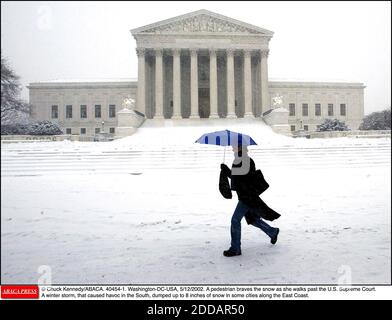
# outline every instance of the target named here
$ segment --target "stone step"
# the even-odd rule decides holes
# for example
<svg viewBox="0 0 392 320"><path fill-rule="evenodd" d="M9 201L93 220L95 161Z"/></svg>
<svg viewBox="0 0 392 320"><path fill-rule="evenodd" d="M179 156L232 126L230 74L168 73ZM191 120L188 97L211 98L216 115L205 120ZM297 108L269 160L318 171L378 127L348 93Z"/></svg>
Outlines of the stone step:
<svg viewBox="0 0 392 320"><path fill-rule="evenodd" d="M165 160L155 161L149 161L143 160L123 162L86 162L82 163L78 162L54 162L30 164L26 163L18 163L10 164L6 166L2 166L1 172L12 169L17 169L26 170L30 168L60 168L67 167L71 168L82 167L87 167L95 166L93 168L105 166L111 167L116 166L144 166L164 167L168 165L171 166L180 166L184 165L191 166L209 166L219 164L222 162L217 160L205 161L194 160L182 161L169 161ZM290 166L303 165L316 165L321 166L333 164L362 164L383 163L387 164L390 163L390 158L386 157L376 157L371 159L358 159L340 160L340 159L325 161L303 161L302 159L298 159L298 161L272 161L266 162L260 161L256 161L256 165L264 167L266 166L277 167L284 165Z"/></svg>
<svg viewBox="0 0 392 320"><path fill-rule="evenodd" d="M66 156L79 156L102 155L119 155L150 154L158 154L163 155L169 153L193 154L197 153L204 154L217 154L224 153L225 149L215 150L207 148L205 149L180 149L158 150L132 150L92 152L87 153L72 152L74 153L54 152L39 152L41 153L25 151L27 152L10 152L12 151L3 152L1 156L9 156L9 155L22 157L25 156L59 156L57 155ZM253 155L258 154L278 154L297 153L299 152L303 153L328 152L328 153L347 152L390 151L390 147L382 147L372 148L368 148L306 148L296 149L292 148L258 149L250 150L249 153ZM231 150L226 149L226 154L232 154Z"/></svg>
<svg viewBox="0 0 392 320"><path fill-rule="evenodd" d="M189 172L190 169L193 172L211 172L211 174L217 174L217 168L214 169L202 167L178 167L156 168L152 168L150 167L146 168L138 167L140 168L133 167L131 168L121 168L113 170L107 169L98 170L96 169L84 169L77 170L71 169L72 170L67 170L37 171L39 170L23 171L23 172L19 170L13 171L2 172L2 177L14 177L31 176L54 175L62 175L66 174L70 175L75 174L128 174L137 173L142 174L154 171L164 170L168 170L176 172ZM366 168L385 167L384 162L383 164L367 165L369 164L358 165L334 166L311 167L305 166L299 167L295 167L296 170L305 170L303 171L312 170L332 170L338 168L343 169ZM263 169L275 169L267 167Z"/></svg>
<svg viewBox="0 0 392 320"><path fill-rule="evenodd" d="M190 161L207 161L211 159L216 160L223 160L223 155L203 155L188 157L172 155L167 157L153 156L146 157L142 156L138 157L123 157L113 156L103 157L75 158L67 159L69 158L45 158L41 159L32 157L30 158L10 158L2 159L1 163L5 165L11 165L15 163L24 163L28 164L41 163L59 163L63 162L70 163L84 163L89 162L93 163L106 161L117 162L139 161L143 158L143 161ZM252 156L253 160L270 161L291 161L299 158L309 160L325 159L326 160L339 158L340 160L359 159L368 161L374 158L382 158L389 159L391 154L389 153L377 153L355 154L337 154L339 155L323 154L310 154L306 155L302 154L295 154L282 156L260 155ZM234 158L230 157L225 157L229 163Z"/></svg>

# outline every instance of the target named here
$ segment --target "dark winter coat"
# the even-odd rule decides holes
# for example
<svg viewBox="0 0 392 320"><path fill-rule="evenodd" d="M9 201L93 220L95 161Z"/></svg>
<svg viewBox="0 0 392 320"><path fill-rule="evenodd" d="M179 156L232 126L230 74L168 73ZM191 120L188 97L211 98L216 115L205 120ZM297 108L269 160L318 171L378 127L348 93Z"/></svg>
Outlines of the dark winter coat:
<svg viewBox="0 0 392 320"><path fill-rule="evenodd" d="M250 168L248 173L244 175L238 175L232 174L234 168L237 168L241 166L241 163L237 164L233 163L231 171L227 166L223 166L222 168L220 180L222 179L222 175L225 175L226 177L231 179L231 190L236 191L239 201L241 201L250 208L249 212L245 216L247 223L250 224L256 219L262 218L266 220L273 221L281 216L277 212L270 208L265 203L259 196L260 194L255 186L255 178L256 170L254 161L249 157L250 164Z"/></svg>

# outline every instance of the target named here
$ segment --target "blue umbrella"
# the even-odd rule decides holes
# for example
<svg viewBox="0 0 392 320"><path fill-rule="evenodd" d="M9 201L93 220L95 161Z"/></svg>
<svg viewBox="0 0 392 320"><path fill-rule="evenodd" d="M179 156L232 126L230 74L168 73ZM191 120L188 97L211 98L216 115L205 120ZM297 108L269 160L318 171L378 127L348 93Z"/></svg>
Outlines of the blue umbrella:
<svg viewBox="0 0 392 320"><path fill-rule="evenodd" d="M248 135L228 130L221 130L223 131L218 131L204 134L198 139L194 142L202 144L207 144L223 146L237 146L242 145L246 146L253 145L257 145L257 143ZM225 152L224 157L225 159ZM226 152L226 147L225 150Z"/></svg>

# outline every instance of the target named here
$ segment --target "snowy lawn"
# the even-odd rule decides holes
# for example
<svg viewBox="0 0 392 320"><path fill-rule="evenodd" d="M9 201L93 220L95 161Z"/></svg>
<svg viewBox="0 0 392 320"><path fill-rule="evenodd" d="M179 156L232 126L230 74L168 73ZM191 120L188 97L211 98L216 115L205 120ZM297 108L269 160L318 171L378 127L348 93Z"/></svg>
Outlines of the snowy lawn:
<svg viewBox="0 0 392 320"><path fill-rule="evenodd" d="M297 165L283 166L279 163L263 163L255 153L256 166L262 169L270 187L262 197L270 207L281 213L282 217L271 224L281 229L277 245L271 245L267 236L259 230L242 222L242 256L227 258L221 254L230 245L230 219L236 204L236 196L231 200L222 199L217 187L221 154L210 160L217 166L206 169L158 169L105 173L52 172L48 174L35 168L37 175L8 173L2 169L1 200L1 269L2 283L37 283L39 277L38 268L43 265L50 266L54 284L153 284L157 283L176 284L194 283L227 284L231 283L252 284L327 284L338 283L341 276L351 276L353 284L375 284L390 283L391 225L391 172L390 159L375 154L374 159L364 160L361 165L344 165L341 155L313 153L307 158L299 151L292 149L289 162L298 159ZM352 146L354 140L360 146L381 144L379 139L328 139L322 141L321 149L330 144ZM5 155L18 148L27 148L31 151L46 149L46 143L8 144L1 153ZM82 144L47 143L64 150L80 149ZM308 167L302 164L313 157L331 165ZM315 145L314 141L289 139L291 146L302 147L306 144ZM150 154L145 156L137 159L150 162ZM390 147L390 139L384 139L385 144ZM233 158L229 151L227 163Z"/></svg>

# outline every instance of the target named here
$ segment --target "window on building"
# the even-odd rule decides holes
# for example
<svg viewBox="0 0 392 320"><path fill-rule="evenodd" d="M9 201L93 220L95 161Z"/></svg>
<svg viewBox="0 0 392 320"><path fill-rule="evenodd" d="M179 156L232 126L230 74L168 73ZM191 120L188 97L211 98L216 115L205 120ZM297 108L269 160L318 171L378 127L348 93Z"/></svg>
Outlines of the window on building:
<svg viewBox="0 0 392 320"><path fill-rule="evenodd" d="M295 125L291 125L290 127L291 131L295 131Z"/></svg>
<svg viewBox="0 0 392 320"><path fill-rule="evenodd" d="M304 125L304 131L309 131L309 129L308 125Z"/></svg>
<svg viewBox="0 0 392 320"><path fill-rule="evenodd" d="M340 104L340 115L342 116L346 116L346 104Z"/></svg>
<svg viewBox="0 0 392 320"><path fill-rule="evenodd" d="M302 116L308 116L308 104L302 104Z"/></svg>
<svg viewBox="0 0 392 320"><path fill-rule="evenodd" d="M295 116L295 105L294 103L290 103L289 106L289 116Z"/></svg>
<svg viewBox="0 0 392 320"><path fill-rule="evenodd" d="M80 118L87 118L87 106L85 105L80 105Z"/></svg>
<svg viewBox="0 0 392 320"><path fill-rule="evenodd" d="M315 105L315 116L321 116L321 104L317 103Z"/></svg>
<svg viewBox="0 0 392 320"><path fill-rule="evenodd" d="M72 134L72 132L71 128L66 128L66 134Z"/></svg>
<svg viewBox="0 0 392 320"><path fill-rule="evenodd" d="M328 104L328 116L333 116L333 104Z"/></svg>
<svg viewBox="0 0 392 320"><path fill-rule="evenodd" d="M52 105L51 110L51 116L53 119L57 119L58 117L58 105Z"/></svg>
<svg viewBox="0 0 392 320"><path fill-rule="evenodd" d="M66 105L66 118L72 118L72 105Z"/></svg>
<svg viewBox="0 0 392 320"><path fill-rule="evenodd" d="M81 134L86 134L86 128L81 128Z"/></svg>
<svg viewBox="0 0 392 320"><path fill-rule="evenodd" d="M110 118L114 118L116 116L116 112L115 105L111 104L110 106L109 104L109 116Z"/></svg>
<svg viewBox="0 0 392 320"><path fill-rule="evenodd" d="M115 128L113 127L112 126L109 130L111 131L108 131L112 134L116 133L115 132Z"/></svg>
<svg viewBox="0 0 392 320"><path fill-rule="evenodd" d="M101 118L101 105L95 105L95 118Z"/></svg>
<svg viewBox="0 0 392 320"><path fill-rule="evenodd" d="M95 128L95 133L100 133L100 128Z"/></svg>

